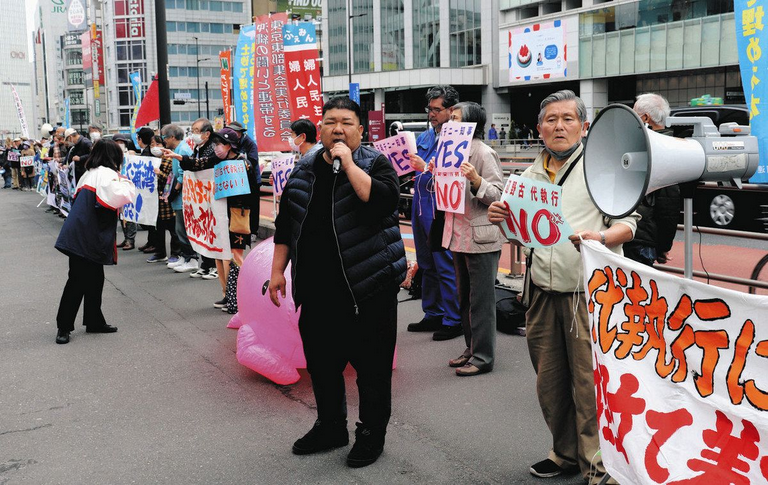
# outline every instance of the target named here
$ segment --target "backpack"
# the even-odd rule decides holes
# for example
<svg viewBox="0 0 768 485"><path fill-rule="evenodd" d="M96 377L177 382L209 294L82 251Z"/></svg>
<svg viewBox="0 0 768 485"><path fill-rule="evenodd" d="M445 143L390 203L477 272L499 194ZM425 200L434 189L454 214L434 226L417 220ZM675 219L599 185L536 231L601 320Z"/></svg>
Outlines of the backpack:
<svg viewBox="0 0 768 485"><path fill-rule="evenodd" d="M527 309L518 299L518 292L505 285L498 284L495 286L496 312L497 330L501 333L525 336L525 314Z"/></svg>

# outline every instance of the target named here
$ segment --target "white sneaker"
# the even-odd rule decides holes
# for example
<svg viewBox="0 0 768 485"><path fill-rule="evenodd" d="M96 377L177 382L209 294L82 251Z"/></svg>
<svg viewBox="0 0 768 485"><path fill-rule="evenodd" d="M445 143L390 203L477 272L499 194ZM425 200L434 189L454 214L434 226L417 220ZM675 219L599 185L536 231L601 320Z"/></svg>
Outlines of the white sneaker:
<svg viewBox="0 0 768 485"><path fill-rule="evenodd" d="M192 272L198 270L198 261L195 259L190 259L189 261L185 262L173 268L175 272L183 273Z"/></svg>
<svg viewBox="0 0 768 485"><path fill-rule="evenodd" d="M167 268L172 269L180 266L184 264L185 262L183 258L178 258L177 260L173 261L168 260L170 261L166 264Z"/></svg>
<svg viewBox="0 0 768 485"><path fill-rule="evenodd" d="M218 273L216 268L211 268L208 272L207 274L202 275L202 278L205 279L209 280L218 279Z"/></svg>

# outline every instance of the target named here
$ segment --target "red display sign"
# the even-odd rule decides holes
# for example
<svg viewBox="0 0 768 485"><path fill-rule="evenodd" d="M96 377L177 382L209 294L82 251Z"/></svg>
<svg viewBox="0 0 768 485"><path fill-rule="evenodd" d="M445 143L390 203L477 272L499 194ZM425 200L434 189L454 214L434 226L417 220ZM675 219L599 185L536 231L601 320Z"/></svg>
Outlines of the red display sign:
<svg viewBox="0 0 768 485"><path fill-rule="evenodd" d="M220 68L220 79L221 89L226 125L231 124L231 106L230 93L231 87L230 83L231 75L231 50L219 52Z"/></svg>
<svg viewBox="0 0 768 485"><path fill-rule="evenodd" d="M90 74L92 67L91 40L91 33L89 29L81 34L82 64L83 70L87 73L85 74Z"/></svg>
<svg viewBox="0 0 768 485"><path fill-rule="evenodd" d="M375 142L386 138L386 133L384 119L384 111L368 111L368 127L369 141Z"/></svg>
<svg viewBox="0 0 768 485"><path fill-rule="evenodd" d="M125 16L130 18L115 19L115 38L139 38L145 36L145 26L144 17L143 0L114 0L114 8L116 16Z"/></svg>
<svg viewBox="0 0 768 485"><path fill-rule="evenodd" d="M323 101L320 83L320 69L318 60L317 40L313 23L302 23L287 25L283 28L283 36L285 55L285 62L290 93L292 119L309 119L316 125L321 121Z"/></svg>
<svg viewBox="0 0 768 485"><path fill-rule="evenodd" d="M286 74L283 44L283 27L287 22L287 15L283 13L272 15L256 17L255 28L254 91L254 108L257 143L261 151L286 151L290 149L288 142L290 135L291 111L288 82Z"/></svg>

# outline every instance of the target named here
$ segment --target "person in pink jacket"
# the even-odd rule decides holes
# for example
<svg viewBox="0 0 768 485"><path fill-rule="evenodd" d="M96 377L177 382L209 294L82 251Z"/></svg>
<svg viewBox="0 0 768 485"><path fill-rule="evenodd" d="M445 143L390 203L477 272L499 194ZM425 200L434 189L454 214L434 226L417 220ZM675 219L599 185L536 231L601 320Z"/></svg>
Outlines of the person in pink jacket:
<svg viewBox="0 0 768 485"><path fill-rule="evenodd" d="M68 344L80 303L84 300L83 322L87 333L112 333L117 331L117 327L108 325L101 310L102 293L104 281L104 266L117 263L116 232L118 210L124 205L135 202L136 190L132 182L119 174L119 166L123 158L122 150L114 141L100 140L94 146L85 166L87 170L79 180L71 209L54 247L69 257L69 274L61 299L57 315L57 344Z"/></svg>

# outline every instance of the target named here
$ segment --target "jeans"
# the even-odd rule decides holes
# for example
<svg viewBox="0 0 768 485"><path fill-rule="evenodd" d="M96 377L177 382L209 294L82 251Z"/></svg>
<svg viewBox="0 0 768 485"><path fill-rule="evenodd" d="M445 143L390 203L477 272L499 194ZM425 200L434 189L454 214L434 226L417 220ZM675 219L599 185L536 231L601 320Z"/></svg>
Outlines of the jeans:
<svg viewBox="0 0 768 485"><path fill-rule="evenodd" d="M175 230L178 241L179 249L179 255L184 258L185 262L186 262L192 259L198 259L198 255L192 248L189 242L184 223L183 210L180 209L175 211Z"/></svg>
<svg viewBox="0 0 768 485"><path fill-rule="evenodd" d="M137 231L137 224L133 222L125 221L123 227L123 234L126 241L131 243L135 243L135 239Z"/></svg>

